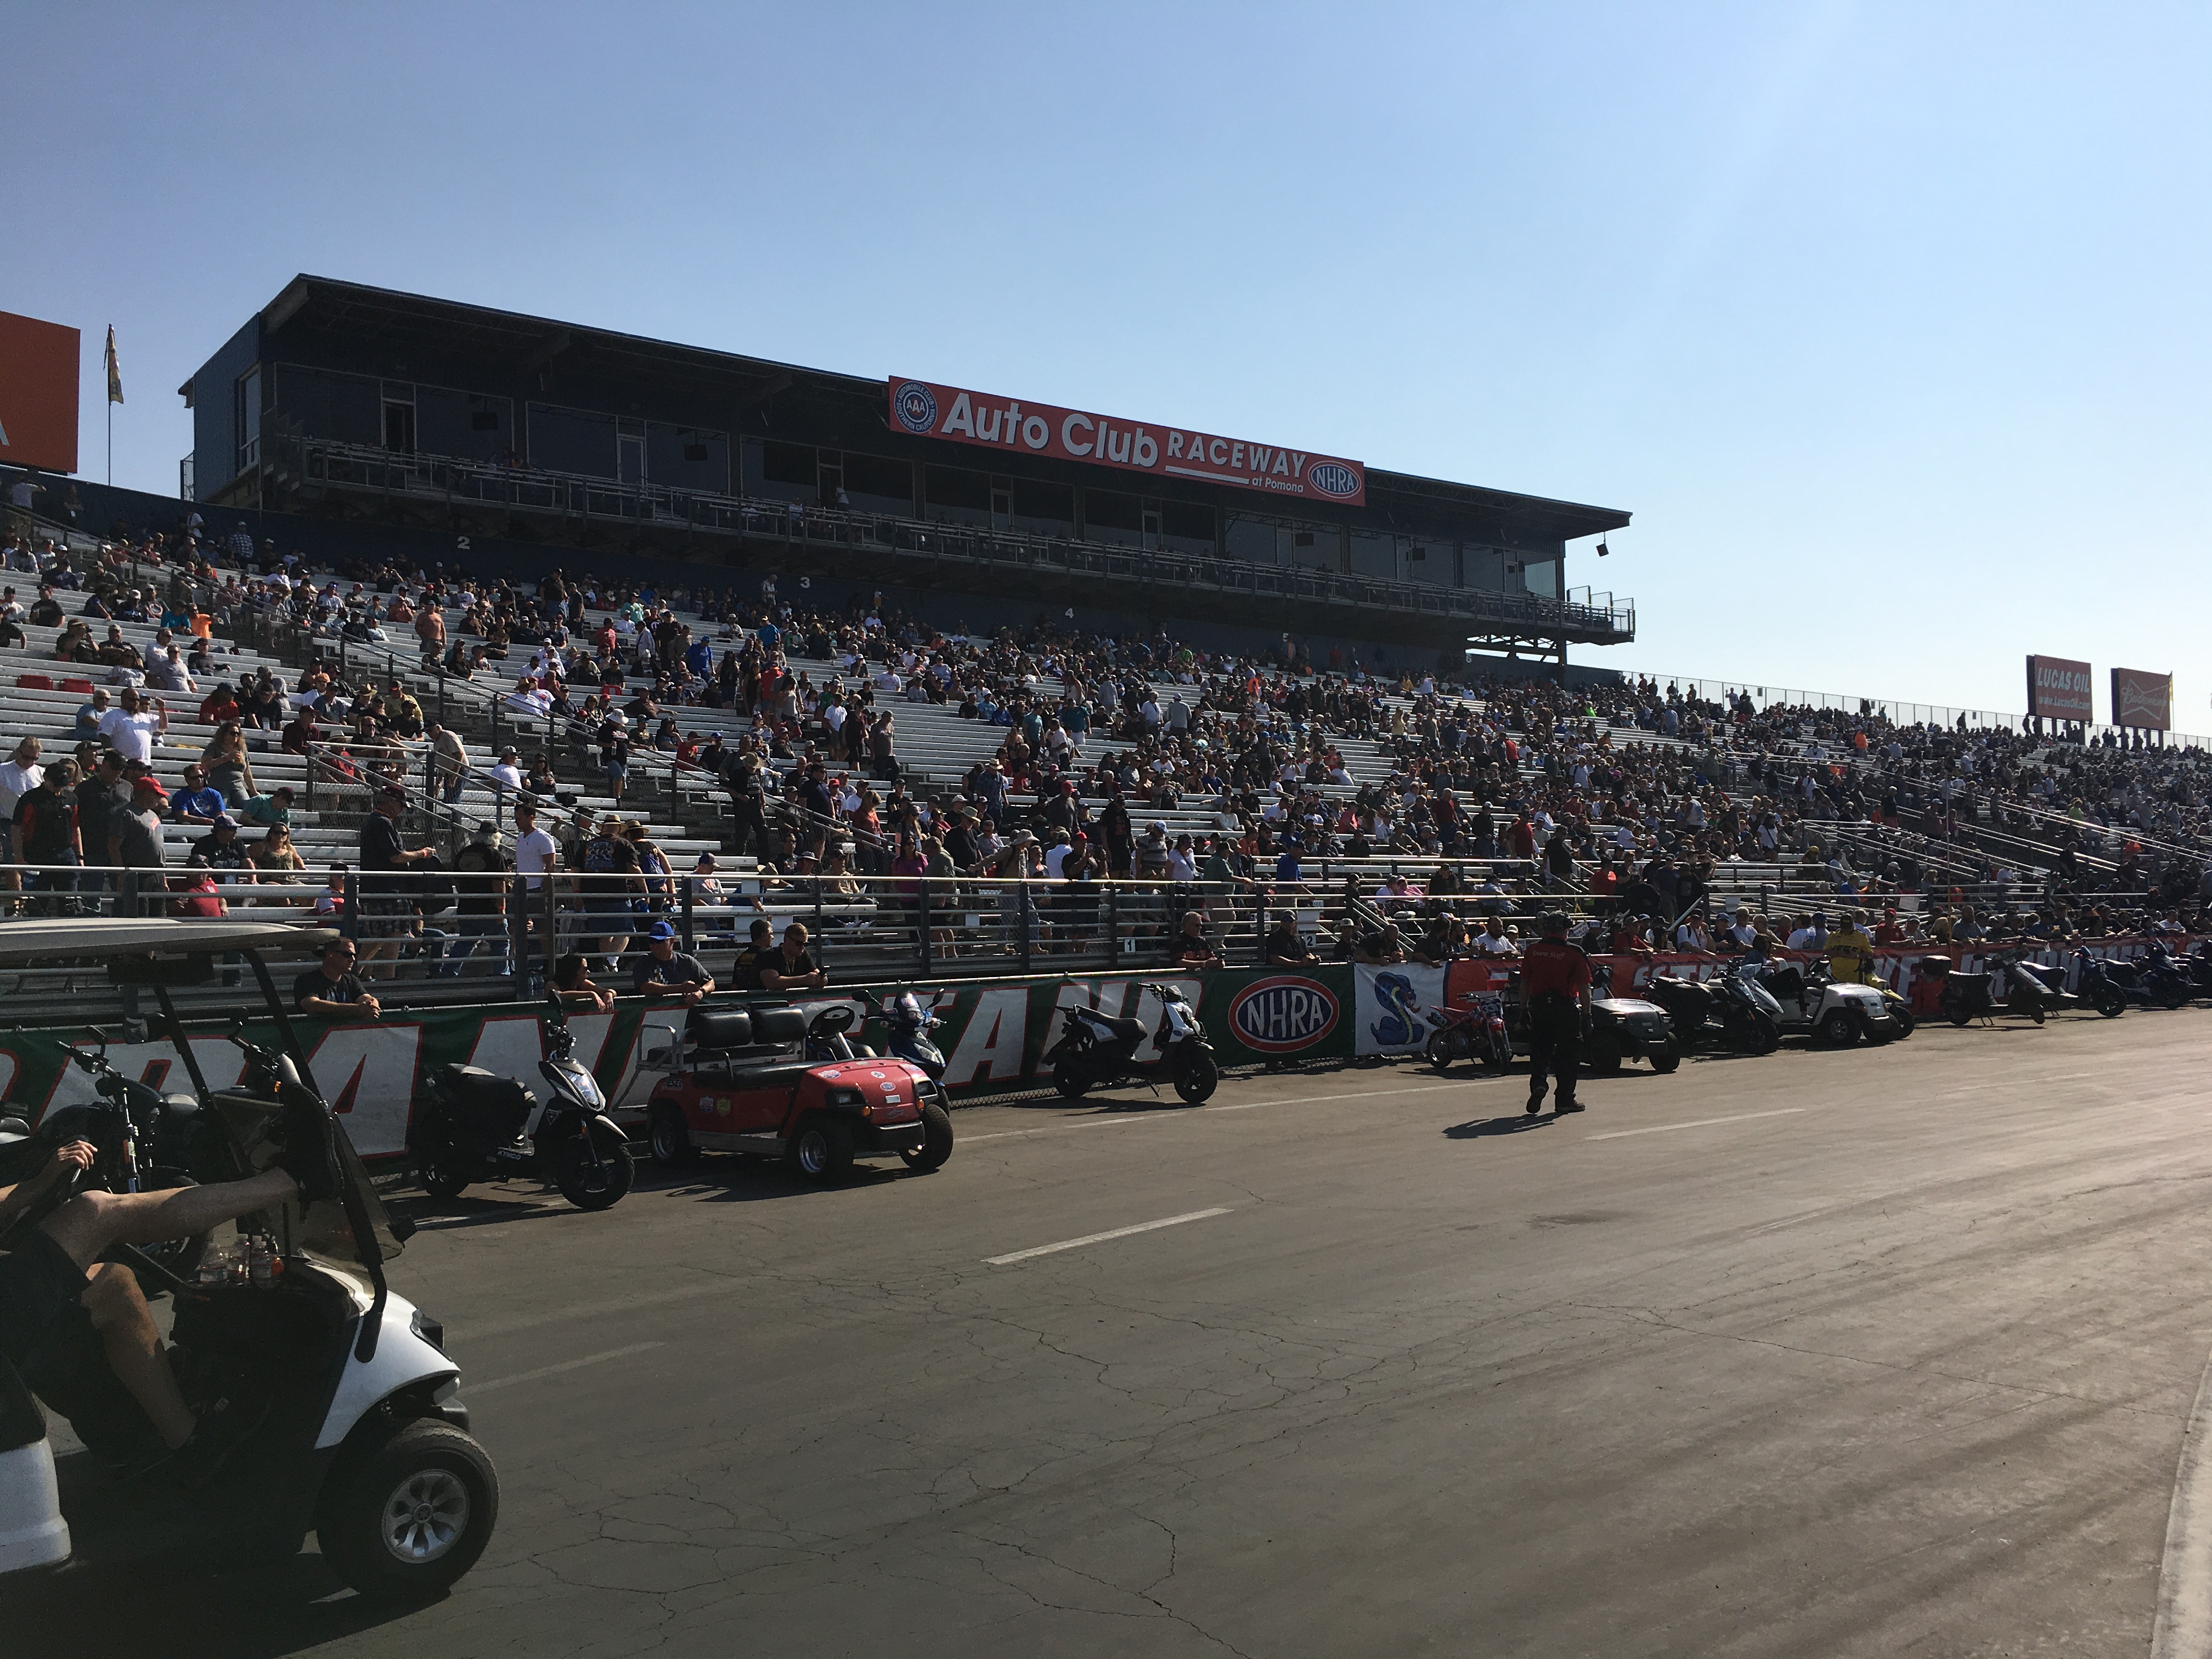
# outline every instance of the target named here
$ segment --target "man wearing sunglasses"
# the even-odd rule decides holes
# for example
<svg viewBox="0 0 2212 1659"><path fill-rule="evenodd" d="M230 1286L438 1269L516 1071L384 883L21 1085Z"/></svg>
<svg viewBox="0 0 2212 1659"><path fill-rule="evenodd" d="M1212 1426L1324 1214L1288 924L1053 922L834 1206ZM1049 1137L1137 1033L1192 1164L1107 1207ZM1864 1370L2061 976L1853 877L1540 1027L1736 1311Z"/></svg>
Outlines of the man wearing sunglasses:
<svg viewBox="0 0 2212 1659"><path fill-rule="evenodd" d="M332 939L325 946L320 964L297 976L294 989L295 1010L302 1013L345 1018L364 1013L372 1019L381 1017L379 1000L367 989L353 971L357 952L353 941L342 937Z"/></svg>

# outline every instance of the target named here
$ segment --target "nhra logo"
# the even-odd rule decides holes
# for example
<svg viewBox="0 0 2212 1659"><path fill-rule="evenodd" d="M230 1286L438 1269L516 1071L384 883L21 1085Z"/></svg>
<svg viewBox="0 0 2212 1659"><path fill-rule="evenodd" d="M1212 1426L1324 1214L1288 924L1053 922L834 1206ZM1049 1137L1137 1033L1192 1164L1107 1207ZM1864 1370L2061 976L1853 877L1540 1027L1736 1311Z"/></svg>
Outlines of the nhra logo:
<svg viewBox="0 0 2212 1659"><path fill-rule="evenodd" d="M893 396L893 410L902 428L914 434L926 434L934 430L939 413L937 400L928 386L909 380L900 386Z"/></svg>
<svg viewBox="0 0 2212 1659"><path fill-rule="evenodd" d="M1308 468L1306 481L1324 495L1337 498L1348 498L1360 493L1360 481L1358 476L1352 468L1337 462L1318 461Z"/></svg>
<svg viewBox="0 0 2212 1659"><path fill-rule="evenodd" d="M1290 1054L1312 1048L1332 1031L1340 1014L1337 997L1321 982L1300 976L1278 976L1257 981L1244 988L1231 1003L1228 1016L1231 1026L1244 1046L1264 1054Z"/></svg>

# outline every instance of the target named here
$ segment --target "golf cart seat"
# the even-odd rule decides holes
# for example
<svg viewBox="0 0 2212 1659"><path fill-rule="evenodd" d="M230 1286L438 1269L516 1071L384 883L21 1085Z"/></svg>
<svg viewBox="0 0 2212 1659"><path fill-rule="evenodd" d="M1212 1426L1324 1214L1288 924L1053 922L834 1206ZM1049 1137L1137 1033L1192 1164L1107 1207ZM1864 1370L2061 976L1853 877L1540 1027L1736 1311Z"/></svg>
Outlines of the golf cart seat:
<svg viewBox="0 0 2212 1659"><path fill-rule="evenodd" d="M746 1009L694 1009L690 1017L686 1035L700 1055L723 1053L751 1046L754 1041L751 1016Z"/></svg>

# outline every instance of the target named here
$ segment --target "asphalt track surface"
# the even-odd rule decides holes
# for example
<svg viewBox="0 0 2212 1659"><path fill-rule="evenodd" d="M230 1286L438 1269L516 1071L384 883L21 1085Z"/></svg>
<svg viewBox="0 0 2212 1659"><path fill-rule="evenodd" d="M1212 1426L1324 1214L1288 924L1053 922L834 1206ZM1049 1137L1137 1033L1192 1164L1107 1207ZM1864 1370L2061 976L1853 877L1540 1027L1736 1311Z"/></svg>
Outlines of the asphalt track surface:
<svg viewBox="0 0 2212 1659"><path fill-rule="evenodd" d="M1900 1655L2141 1655L2149 1651L2179 1455L2212 1340L2212 1152L2204 1080L2212 1010L1923 1032L1892 1049L1706 1060L1586 1084L1583 1115L1523 1116L1523 1079L1441 1082L1413 1065L1231 1080L1199 1111L1137 1091L1092 1103L964 1109L953 1161L931 1177L880 1172L828 1192L711 1158L593 1217L524 1186L478 1189L417 1235L394 1282L445 1320L481 1437L502 1470L503 1516L486 1559L444 1602L395 1616L338 1591L316 1556L118 1595L73 1590L12 1620L11 1650L82 1656L784 1656Z"/></svg>

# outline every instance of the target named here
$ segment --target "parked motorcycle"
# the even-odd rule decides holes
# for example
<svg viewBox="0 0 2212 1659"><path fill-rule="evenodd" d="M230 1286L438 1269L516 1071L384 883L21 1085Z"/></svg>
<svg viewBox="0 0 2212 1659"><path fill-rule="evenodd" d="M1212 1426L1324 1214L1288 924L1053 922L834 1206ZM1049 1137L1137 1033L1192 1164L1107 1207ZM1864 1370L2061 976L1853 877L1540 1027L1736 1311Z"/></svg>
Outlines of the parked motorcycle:
<svg viewBox="0 0 2212 1659"><path fill-rule="evenodd" d="M1720 1048L1759 1056L1772 1053L1780 1042L1782 1009L1773 996L1755 978L1738 969L1708 982L1655 974L1646 986L1650 1000L1665 1010L1683 1053Z"/></svg>
<svg viewBox="0 0 2212 1659"><path fill-rule="evenodd" d="M2118 1017L2132 1004L2151 1006L2149 993L2128 965L2115 958L2098 958L2086 947L2078 947L2075 953L2077 994L2089 1001L2106 1018Z"/></svg>
<svg viewBox="0 0 2212 1659"><path fill-rule="evenodd" d="M941 1080L946 1069L945 1057L929 1035L944 1024L931 1009L924 1007L914 992L905 992L894 998L862 998L874 1016L883 1021L887 1030L888 1054L917 1066L934 1080Z"/></svg>
<svg viewBox="0 0 2212 1659"><path fill-rule="evenodd" d="M98 1103L61 1106L48 1112L34 1133L24 1117L0 1118L0 1185L10 1185L37 1172L58 1146L82 1139L95 1147L95 1162L75 1181L76 1190L100 1189L119 1194L172 1189L196 1184L191 1174L202 1105L196 1095L164 1095L152 1085L124 1076L106 1057L107 1036L91 1027L95 1050L60 1043L71 1062L93 1079ZM140 1253L179 1278L189 1276L205 1250L209 1236L204 1232L140 1247ZM161 1288L158 1283L141 1281L149 1296Z"/></svg>
<svg viewBox="0 0 2212 1659"><path fill-rule="evenodd" d="M1991 966L2002 973L2009 1004L2017 1009L2032 1001L2045 1014L2081 1007L2082 998L2063 988L2063 970L2034 963L2017 954L1991 957Z"/></svg>
<svg viewBox="0 0 2212 1659"><path fill-rule="evenodd" d="M1060 1038L1041 1057L1051 1068L1054 1086L1065 1098L1079 1098L1089 1090L1130 1079L1156 1082L1164 1073L1187 1104L1200 1105L1216 1090L1219 1076L1218 1062L1192 1006L1176 986L1146 982L1137 988L1158 999L1162 1009L1156 1033L1158 1059L1140 1064L1133 1057L1147 1035L1142 1022L1133 1018L1109 1016L1085 1005L1066 1008Z"/></svg>
<svg viewBox="0 0 2212 1659"><path fill-rule="evenodd" d="M1493 992L1472 996L1464 1005L1432 1006L1424 1011L1426 1020L1436 1028L1425 1046L1424 1057L1438 1073L1444 1073L1455 1062L1472 1060L1494 1073L1510 1068L1514 1060L1513 1044L1507 1029L1504 999Z"/></svg>
<svg viewBox="0 0 2212 1659"><path fill-rule="evenodd" d="M528 1175L549 1181L580 1210L605 1210L620 1200L629 1190L635 1173L626 1136L609 1115L606 1100L589 1071L573 1058L574 1037L556 1006L547 1019L549 1054L538 1064L550 1092L540 1103L524 1084L471 1066L451 1064L430 1069L408 1131L408 1147L418 1180L433 1199L448 1200L476 1182L509 1175Z"/></svg>
<svg viewBox="0 0 2212 1659"><path fill-rule="evenodd" d="M2162 943L2154 941L2146 957L2133 964L2148 997L2160 1007L2169 1010L2181 1008L2199 994L2195 977L2187 966L2172 956Z"/></svg>

